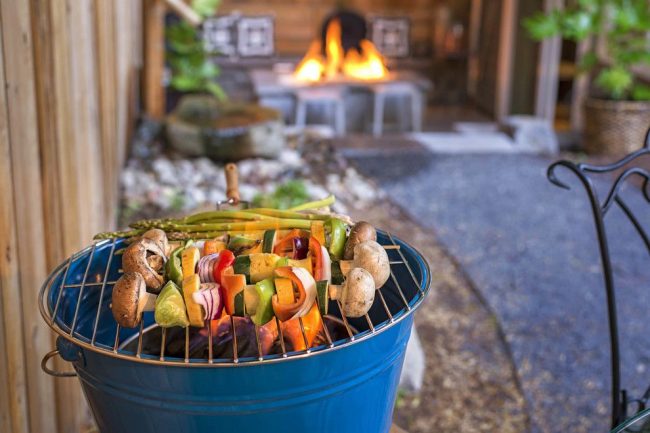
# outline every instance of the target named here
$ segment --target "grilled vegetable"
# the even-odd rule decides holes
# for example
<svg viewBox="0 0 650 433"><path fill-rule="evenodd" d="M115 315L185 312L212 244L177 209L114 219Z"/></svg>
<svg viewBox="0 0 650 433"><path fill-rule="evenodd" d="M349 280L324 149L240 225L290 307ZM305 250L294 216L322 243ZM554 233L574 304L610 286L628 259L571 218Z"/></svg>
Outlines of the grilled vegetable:
<svg viewBox="0 0 650 433"><path fill-rule="evenodd" d="M213 281L221 285L221 279L223 271L229 267L233 266L235 261L235 257L233 253L227 249L220 252L218 261L214 267L213 272Z"/></svg>
<svg viewBox="0 0 650 433"><path fill-rule="evenodd" d="M295 260L300 260L306 258L309 252L310 247L309 242L309 238L301 237L293 237L293 250L291 258Z"/></svg>
<svg viewBox="0 0 650 433"><path fill-rule="evenodd" d="M321 245L325 245L326 241L324 225L324 221L312 221L310 231L312 237L316 238Z"/></svg>
<svg viewBox="0 0 650 433"><path fill-rule="evenodd" d="M254 323L258 325L263 325L269 321L274 317L274 313L272 305L272 298L275 294L274 282L272 278L267 278L255 284L253 291L249 292L245 292L244 296L246 301L246 295L250 293L254 299L252 302L246 302L246 308L246 312Z"/></svg>
<svg viewBox="0 0 650 433"><path fill-rule="evenodd" d="M131 244L125 251L122 257L122 266L125 273L132 272L140 274L144 279L147 288L151 289L151 292L158 293L162 287L164 280L162 276L151 266L149 257L155 256L164 263L167 260L164 252L157 243L150 239L144 238Z"/></svg>
<svg viewBox="0 0 650 433"><path fill-rule="evenodd" d="M186 309L182 294L178 286L172 281L168 281L162 289L155 302L155 312L154 317L157 324L163 328L179 326L184 328L190 325L187 316Z"/></svg>
<svg viewBox="0 0 650 433"><path fill-rule="evenodd" d="M204 243L203 252L203 256L207 256L218 253L227 248L225 242L214 239L215 240L206 240Z"/></svg>
<svg viewBox="0 0 650 433"><path fill-rule="evenodd" d="M366 314L373 304L375 295L375 283L371 274L363 268L353 268L349 272L343 286L330 285L329 290L329 298L336 300L340 300L343 314L349 317L360 317Z"/></svg>
<svg viewBox="0 0 650 433"><path fill-rule="evenodd" d="M247 281L251 283L255 283L273 276L273 272L280 257L274 254L259 253L236 257L233 266L235 274L242 274L246 275Z"/></svg>
<svg viewBox="0 0 650 433"><path fill-rule="evenodd" d="M282 267L275 270L275 274L279 277L290 279L297 289L298 295L294 303L290 304L286 304L280 303L277 295L273 295L272 304L276 316L279 320L284 321L303 316L308 313L316 298L316 283L311 274L302 268L294 267Z"/></svg>
<svg viewBox="0 0 650 433"><path fill-rule="evenodd" d="M192 294L193 301L202 306L205 313L203 319L206 320L214 320L220 317L224 306L222 291L217 283L204 283L200 285L200 290Z"/></svg>
<svg viewBox="0 0 650 433"><path fill-rule="evenodd" d="M294 252L294 238L301 237L302 231L298 229L293 229L281 239L277 241L273 248L273 253L282 256L287 256L285 255L293 256Z"/></svg>
<svg viewBox="0 0 650 433"><path fill-rule="evenodd" d="M150 239L156 243L164 254L166 257L169 253L169 246L168 239L166 234L163 230L157 229L151 229L142 234L142 238Z"/></svg>
<svg viewBox="0 0 650 433"><path fill-rule="evenodd" d="M288 305L294 303L295 299L293 284L291 280L287 278L276 278L274 282L278 300L280 304Z"/></svg>
<svg viewBox="0 0 650 433"><path fill-rule="evenodd" d="M262 241L258 239L253 239L243 236L240 235L236 236L232 236L228 244L227 249L233 252L235 256L238 256L253 253L256 248L260 245Z"/></svg>
<svg viewBox="0 0 650 433"><path fill-rule="evenodd" d="M338 218L330 218L325 224L325 229L326 245L331 257L336 260L340 260L343 256L346 242L346 230L347 232L346 224Z"/></svg>
<svg viewBox="0 0 650 433"><path fill-rule="evenodd" d="M183 278L182 273L181 260L180 256L184 247L181 246L173 250L165 266L165 278L174 282L177 286L181 287Z"/></svg>
<svg viewBox="0 0 650 433"><path fill-rule="evenodd" d="M305 269L308 273L313 274L312 260L310 256L306 258L301 260L297 260L289 259L286 262L288 267L289 266L296 267L300 268Z"/></svg>
<svg viewBox="0 0 650 433"><path fill-rule="evenodd" d="M196 268L200 258L200 253L198 247L192 246L184 249L181 253L181 257L182 275L184 279L196 273Z"/></svg>
<svg viewBox="0 0 650 433"><path fill-rule="evenodd" d="M277 230L266 230L263 235L262 248L262 253L273 253L273 248L276 241L277 234Z"/></svg>
<svg viewBox="0 0 650 433"><path fill-rule="evenodd" d="M313 345L316 337L324 326L320 315L316 305L312 305L308 312L302 318L302 327L299 319L297 318L290 320L281 323L282 333L284 337L285 345L288 351L296 351L305 350Z"/></svg>
<svg viewBox="0 0 650 433"><path fill-rule="evenodd" d="M113 288L111 306L112 313L117 323L121 326L127 328L135 328L140 322L143 311L153 309L153 304L156 298L154 295L147 293L145 280L141 274L134 272L126 272L118 279Z"/></svg>
<svg viewBox="0 0 650 433"><path fill-rule="evenodd" d="M351 268L362 268L368 271L372 276L374 280L376 289L382 287L390 276L390 266L388 256L384 248L376 242L371 240L366 240L356 245L354 249L354 259L351 261L341 261L340 264L342 273L346 275Z"/></svg>
<svg viewBox="0 0 650 433"><path fill-rule="evenodd" d="M214 283L214 272L215 268L219 261L219 253L215 253L207 256L201 257L198 263L197 268L197 272L199 276L201 283Z"/></svg>
<svg viewBox="0 0 650 433"><path fill-rule="evenodd" d="M204 324L203 318L204 316L200 305L194 301L193 295L200 290L200 280L198 274L193 274L182 280L183 282L182 289L190 325L196 327L202 327Z"/></svg>
<svg viewBox="0 0 650 433"><path fill-rule="evenodd" d="M235 315L235 298L237 294L241 293L246 285L246 277L242 274L236 274L230 275L224 274L222 277L222 287L224 291L226 313L230 315Z"/></svg>
<svg viewBox="0 0 650 433"><path fill-rule="evenodd" d="M345 244L344 254L343 258L347 260L353 259L354 255L354 248L360 243L368 240L375 241L377 240L377 236L375 228L370 224L364 221L358 221L352 228Z"/></svg>
<svg viewBox="0 0 650 433"><path fill-rule="evenodd" d="M318 306L320 313L324 316L328 314L329 302L329 281L317 281L316 285L317 289L317 300ZM276 281L276 289L277 287L277 279Z"/></svg>

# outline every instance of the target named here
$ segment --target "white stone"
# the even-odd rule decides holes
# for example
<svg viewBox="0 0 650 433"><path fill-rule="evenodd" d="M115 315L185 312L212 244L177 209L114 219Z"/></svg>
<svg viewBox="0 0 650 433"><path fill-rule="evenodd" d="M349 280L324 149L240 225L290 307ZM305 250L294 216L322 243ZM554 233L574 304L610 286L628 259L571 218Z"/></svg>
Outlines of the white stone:
<svg viewBox="0 0 650 433"><path fill-rule="evenodd" d="M407 345L404 363L401 374L399 385L400 389L411 392L419 392L422 387L424 377L425 363L425 355L415 326L413 326L411 332L410 338Z"/></svg>

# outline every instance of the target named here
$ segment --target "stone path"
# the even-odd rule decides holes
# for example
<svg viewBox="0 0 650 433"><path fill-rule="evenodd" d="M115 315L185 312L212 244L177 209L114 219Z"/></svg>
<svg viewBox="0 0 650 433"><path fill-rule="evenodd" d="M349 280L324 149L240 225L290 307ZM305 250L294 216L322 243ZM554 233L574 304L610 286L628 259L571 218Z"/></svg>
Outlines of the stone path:
<svg viewBox="0 0 650 433"><path fill-rule="evenodd" d="M378 202L373 206L351 212L354 219L364 219L392 233L413 245L423 254L431 266L432 282L430 293L416 314L415 321L426 357L426 364L422 392L418 395L402 395L398 398L394 418L395 423L411 433L452 432L465 433L486 432L516 433L528 431L529 419L524 397L518 383L514 365L495 319L462 272L428 229L424 229L396 206L388 202Z"/></svg>
<svg viewBox="0 0 650 433"><path fill-rule="evenodd" d="M606 311L595 236L585 195L573 179L570 193L552 185L545 179L545 170L551 161L540 157L520 155L468 155L440 156L418 148L390 152L384 148L380 153L354 151L352 159L360 171L374 179L418 222L429 228L453 255L494 312L506 338L531 411L533 432L586 432L607 431L609 404L609 365ZM649 384L650 340L646 318L650 299L650 267L639 239L620 213L612 213L608 219L619 288L619 312L623 351L623 381L637 395ZM643 221L650 221L649 208L630 187L631 207L641 209ZM420 332L425 341L432 333Z"/></svg>

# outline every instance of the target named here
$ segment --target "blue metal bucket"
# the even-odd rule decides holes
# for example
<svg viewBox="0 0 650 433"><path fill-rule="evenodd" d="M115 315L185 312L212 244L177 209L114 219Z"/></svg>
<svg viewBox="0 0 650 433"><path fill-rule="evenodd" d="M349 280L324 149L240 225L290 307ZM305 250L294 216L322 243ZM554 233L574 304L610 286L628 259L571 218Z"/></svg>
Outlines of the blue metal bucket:
<svg viewBox="0 0 650 433"><path fill-rule="evenodd" d="M44 369L49 358L58 354L74 366L101 433L143 432L170 433L196 433L222 431L283 433L298 432L384 433L389 431L398 381L413 320L412 313L427 294L430 276L427 264L419 253L407 244L380 232L379 243L399 245L399 249L388 250L393 276L382 289L366 319L348 319L350 327L356 332L350 337L305 351L249 358L215 360L173 358L132 351L118 343L138 337L142 330L154 324L152 313L145 313L142 329L118 329L109 308L113 280L118 279L121 262L114 253L123 246L124 241L103 241L76 254L54 271L41 290L41 311L48 324L59 334L57 349L44 358Z"/></svg>

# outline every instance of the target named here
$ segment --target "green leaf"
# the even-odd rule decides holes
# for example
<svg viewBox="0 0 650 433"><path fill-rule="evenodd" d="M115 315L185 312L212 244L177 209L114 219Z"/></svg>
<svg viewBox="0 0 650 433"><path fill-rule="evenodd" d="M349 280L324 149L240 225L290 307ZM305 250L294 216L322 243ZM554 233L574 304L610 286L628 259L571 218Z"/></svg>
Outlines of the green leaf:
<svg viewBox="0 0 650 433"><path fill-rule="evenodd" d="M598 63L598 59L597 54L593 51L589 51L583 56L578 66L579 72L584 73L588 72L594 68Z"/></svg>
<svg viewBox="0 0 650 433"><path fill-rule="evenodd" d="M592 30L592 15L585 11L577 11L573 12L568 12L564 14L561 21L562 32L566 38L576 40L582 40L590 34Z"/></svg>
<svg viewBox="0 0 650 433"><path fill-rule="evenodd" d="M531 37L536 40L541 40L558 35L561 29L557 13L551 13L547 15L542 13L538 13L523 20L523 24Z"/></svg>
<svg viewBox="0 0 650 433"><path fill-rule="evenodd" d="M596 85L611 95L612 98L617 99L623 99L630 90L633 83L633 76L629 71L619 66L614 66L609 68L602 70L596 78Z"/></svg>
<svg viewBox="0 0 650 433"><path fill-rule="evenodd" d="M212 81L208 81L205 85L206 90L222 102L227 100L228 98L221 86L216 83Z"/></svg>
<svg viewBox="0 0 650 433"><path fill-rule="evenodd" d="M207 17L215 15L216 11L219 6L221 2L220 0L192 0L191 6L193 10L203 17Z"/></svg>
<svg viewBox="0 0 650 433"><path fill-rule="evenodd" d="M632 99L639 101L650 101L650 86L643 84L636 84L632 89Z"/></svg>
<svg viewBox="0 0 650 433"><path fill-rule="evenodd" d="M192 91L201 90L201 80L193 76L183 75L174 75L171 80L170 85L177 90L182 91Z"/></svg>

